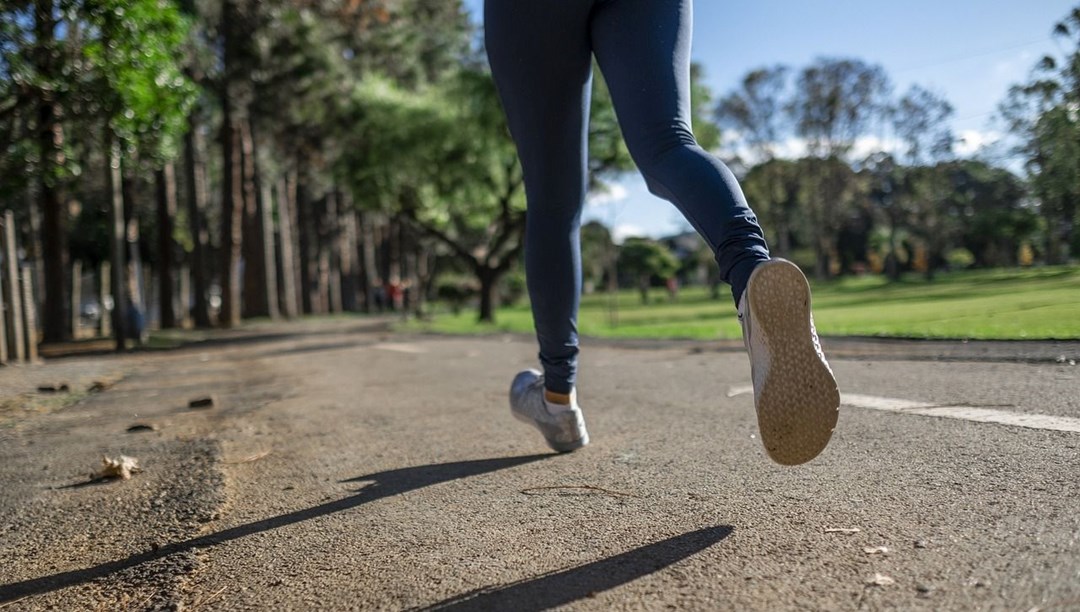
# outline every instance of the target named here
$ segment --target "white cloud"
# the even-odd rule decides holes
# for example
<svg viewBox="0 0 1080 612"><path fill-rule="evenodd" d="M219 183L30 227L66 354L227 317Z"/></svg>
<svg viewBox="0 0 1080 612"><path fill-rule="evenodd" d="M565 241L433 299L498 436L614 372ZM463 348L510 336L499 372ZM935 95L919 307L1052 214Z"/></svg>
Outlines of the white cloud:
<svg viewBox="0 0 1080 612"><path fill-rule="evenodd" d="M806 140L798 137L791 137L775 145L775 156L784 159L798 159L806 156L808 149Z"/></svg>
<svg viewBox="0 0 1080 612"><path fill-rule="evenodd" d="M992 131L964 130L958 134L959 138L955 148L956 153L962 157L968 157L978 152L985 147L990 146L998 142L1003 136L1000 132Z"/></svg>
<svg viewBox="0 0 1080 612"><path fill-rule="evenodd" d="M616 183L607 185L605 190L592 193L586 198L586 206L593 207L600 207L626 200L629 195L628 190L622 184Z"/></svg>
<svg viewBox="0 0 1080 612"><path fill-rule="evenodd" d="M622 244L627 238L634 237L640 237L645 235L645 231L639 227L631 224L621 224L615 226L611 233L613 242L617 244Z"/></svg>
<svg viewBox="0 0 1080 612"><path fill-rule="evenodd" d="M902 146L898 139L892 138L882 138L875 136L863 136L857 138L854 144L849 158L856 160L861 160L876 152L883 152L896 154L902 150Z"/></svg>

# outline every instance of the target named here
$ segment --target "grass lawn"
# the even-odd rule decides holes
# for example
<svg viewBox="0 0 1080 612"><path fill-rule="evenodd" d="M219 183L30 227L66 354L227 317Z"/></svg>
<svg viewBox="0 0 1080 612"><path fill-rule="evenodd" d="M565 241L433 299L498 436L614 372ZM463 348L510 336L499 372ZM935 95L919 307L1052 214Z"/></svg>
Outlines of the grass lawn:
<svg viewBox="0 0 1080 612"><path fill-rule="evenodd" d="M1080 266L1027 269L989 270L940 274L932 283L913 276L893 284L880 277L847 278L813 285L815 321L822 336L866 336L935 338L1006 339L1080 339ZM618 338L690 338L694 339L739 338L741 333L727 287L719 300L710 299L704 287L683 288L676 301L668 301L665 290L653 290L650 304L642 305L636 291L622 291L616 297L599 293L583 297L578 329L583 336ZM429 321L408 323L406 329L466 334L501 331L532 332L531 315L527 304L498 309L494 325L477 323L474 308L458 314L438 313Z"/></svg>

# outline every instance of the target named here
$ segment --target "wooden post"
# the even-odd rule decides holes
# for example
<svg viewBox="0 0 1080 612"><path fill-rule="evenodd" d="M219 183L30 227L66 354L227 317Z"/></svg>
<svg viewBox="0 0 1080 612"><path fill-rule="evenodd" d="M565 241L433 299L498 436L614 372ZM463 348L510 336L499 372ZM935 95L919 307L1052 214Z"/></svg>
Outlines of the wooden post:
<svg viewBox="0 0 1080 612"><path fill-rule="evenodd" d="M23 328L23 310L20 303L21 299L19 293L19 270L14 215L9 209L4 215L3 232L4 264L5 268L3 290L4 302L10 307L10 312L7 318L7 335L14 350L10 352L9 356L22 363L25 359Z"/></svg>
<svg viewBox="0 0 1080 612"><path fill-rule="evenodd" d="M33 288L34 271L29 268L22 270L22 298L25 315L25 330L26 353L30 363L36 363L38 359L37 344L38 346L37 331L36 312Z"/></svg>
<svg viewBox="0 0 1080 612"><path fill-rule="evenodd" d="M81 305L82 297L81 291L82 287L82 260L76 260L72 263L71 318L72 339L79 339Z"/></svg>

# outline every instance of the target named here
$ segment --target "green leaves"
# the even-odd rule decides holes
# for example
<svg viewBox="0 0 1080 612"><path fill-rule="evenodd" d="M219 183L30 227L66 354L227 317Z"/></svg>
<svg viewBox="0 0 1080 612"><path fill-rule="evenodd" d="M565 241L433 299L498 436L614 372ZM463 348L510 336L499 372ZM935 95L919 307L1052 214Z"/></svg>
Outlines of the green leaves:
<svg viewBox="0 0 1080 612"><path fill-rule="evenodd" d="M123 141L136 145L143 154L151 157L170 158L175 156L179 139L186 127L187 114L196 97L196 88L183 73L177 59L180 49L187 37L189 24L173 3L162 0L94 0L85 4L84 13L87 31L95 34L83 47L82 54L99 83L99 92L106 101L104 108L110 126Z"/></svg>

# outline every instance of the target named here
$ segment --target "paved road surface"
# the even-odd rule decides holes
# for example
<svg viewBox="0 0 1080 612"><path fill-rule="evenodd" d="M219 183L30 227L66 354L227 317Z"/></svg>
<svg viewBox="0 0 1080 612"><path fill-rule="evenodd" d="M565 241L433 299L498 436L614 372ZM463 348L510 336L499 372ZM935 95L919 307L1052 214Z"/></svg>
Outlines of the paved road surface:
<svg viewBox="0 0 1080 612"><path fill-rule="evenodd" d="M282 609L579 609L1080 610L1080 368L1065 363L905 360L899 348L883 359L863 359L850 345L834 363L846 403L833 442L819 459L795 469L769 463L756 436L747 359L737 351L713 350L700 343L660 343L645 348L597 342L586 345L579 391L594 444L570 456L549 454L537 433L509 418L505 390L515 371L534 364L533 344L514 336L471 339L391 335L368 322L342 321L288 327L289 333L252 334L175 351L114 358L65 360L19 374L0 373L0 389L63 375L77 390L90 383L78 376L125 375L114 387L50 413L0 412L0 608L16 610L124 609L249 610ZM146 469L129 481L87 483L102 454L136 456ZM1016 424L970 420L985 415L1042 415ZM188 399L213 393L216 407L192 411ZM127 433L138 422L158 430Z"/></svg>

